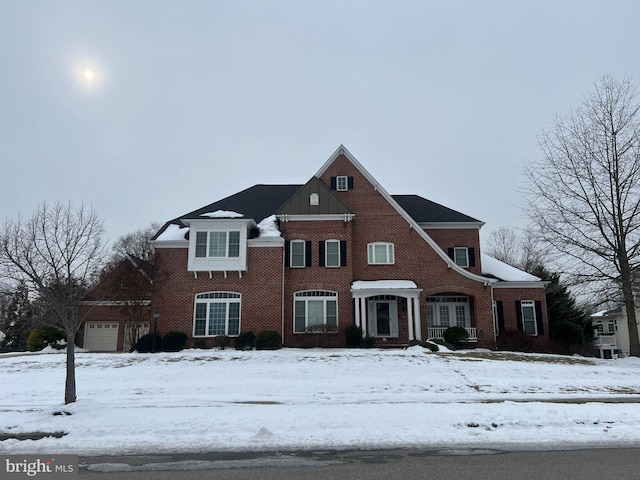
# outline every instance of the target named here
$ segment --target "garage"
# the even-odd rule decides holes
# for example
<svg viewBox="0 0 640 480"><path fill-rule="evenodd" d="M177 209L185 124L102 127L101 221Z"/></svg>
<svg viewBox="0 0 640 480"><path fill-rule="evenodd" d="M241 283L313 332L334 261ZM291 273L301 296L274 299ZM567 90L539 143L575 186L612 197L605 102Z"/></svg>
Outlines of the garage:
<svg viewBox="0 0 640 480"><path fill-rule="evenodd" d="M117 351L118 333L118 322L108 321L102 321L100 322L92 321L85 324L85 331L84 348L93 351Z"/></svg>

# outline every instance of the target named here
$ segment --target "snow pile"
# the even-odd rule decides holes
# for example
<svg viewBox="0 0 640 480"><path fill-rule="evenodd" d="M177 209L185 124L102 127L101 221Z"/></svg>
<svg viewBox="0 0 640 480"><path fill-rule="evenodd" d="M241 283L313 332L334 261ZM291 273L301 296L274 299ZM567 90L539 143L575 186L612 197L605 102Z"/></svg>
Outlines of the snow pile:
<svg viewBox="0 0 640 480"><path fill-rule="evenodd" d="M199 215L211 218L240 218L244 216L243 214L236 212L232 211L218 210L214 212L204 213Z"/></svg>
<svg viewBox="0 0 640 480"><path fill-rule="evenodd" d="M530 282L541 281L541 279L537 277L498 260L481 252L482 272L485 275L490 275L504 281L515 281Z"/></svg>
<svg viewBox="0 0 640 480"><path fill-rule="evenodd" d="M261 221L258 225L260 232L260 237L268 237L281 236L281 232L278 228L276 217L275 215L271 215Z"/></svg>
<svg viewBox="0 0 640 480"><path fill-rule="evenodd" d="M189 231L189 229L175 224L170 224L156 239L156 241L167 241L186 240L186 235Z"/></svg>
<svg viewBox="0 0 640 480"><path fill-rule="evenodd" d="M3 394L0 398L0 433L65 432L65 437L22 441L15 439L0 441L1 454L38 453L107 454L334 448L441 447L481 447L505 445L531 446L544 442L545 448L597 445L627 445L640 443L640 410L635 402L640 398L640 359L629 358L616 361L474 351L432 353L419 346L404 350L286 349L276 351L192 350L175 353L141 354L76 353L78 402L63 406L65 354L0 356L0 373Z"/></svg>

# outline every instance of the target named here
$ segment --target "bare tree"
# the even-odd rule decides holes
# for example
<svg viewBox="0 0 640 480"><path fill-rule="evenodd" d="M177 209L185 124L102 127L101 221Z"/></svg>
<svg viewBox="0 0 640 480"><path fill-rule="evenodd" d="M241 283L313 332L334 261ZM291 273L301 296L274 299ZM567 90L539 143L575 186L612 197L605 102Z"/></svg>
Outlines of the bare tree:
<svg viewBox="0 0 640 480"><path fill-rule="evenodd" d="M501 227L491 233L487 241L487 246L486 253L491 256L503 262L530 273L538 267L546 263L546 256L539 239L531 228L527 228L523 230L518 230L508 227Z"/></svg>
<svg viewBox="0 0 640 480"><path fill-rule="evenodd" d="M7 220L0 232L0 274L16 282L25 282L39 297L53 313L53 323L64 330L67 342L65 396L65 403L76 402L75 363L75 336L81 324L79 306L89 281L96 272L104 259L103 226L102 222L94 211L83 206L75 208L70 204L57 203L52 207L42 204L30 219Z"/></svg>
<svg viewBox="0 0 640 480"><path fill-rule="evenodd" d="M526 164L524 169L528 182L525 190L528 195L526 211L536 226L537 232L551 248L561 269L578 282L615 282L621 286L629 327L631 356L640 356L640 349L632 284L632 273L638 266L640 258L640 108L635 86L629 79L619 80L611 76L604 76L594 86L594 91L588 94L580 106L563 117L557 117L552 127L537 137L543 158Z"/></svg>
<svg viewBox="0 0 640 480"><path fill-rule="evenodd" d="M520 238L514 229L509 227L500 227L499 229L492 231L487 241L487 248L486 253L496 259L513 266L520 267L521 251Z"/></svg>
<svg viewBox="0 0 640 480"><path fill-rule="evenodd" d="M162 226L159 222L154 222L146 227L121 236L113 243L112 250L112 260L117 263L126 255L131 255L143 261L153 263L154 259L154 248L151 239Z"/></svg>

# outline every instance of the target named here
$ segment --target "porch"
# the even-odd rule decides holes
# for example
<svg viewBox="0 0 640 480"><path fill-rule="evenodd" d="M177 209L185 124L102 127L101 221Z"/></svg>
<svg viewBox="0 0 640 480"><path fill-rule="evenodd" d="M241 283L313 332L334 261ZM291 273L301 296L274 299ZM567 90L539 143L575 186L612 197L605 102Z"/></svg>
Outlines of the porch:
<svg viewBox="0 0 640 480"><path fill-rule="evenodd" d="M421 339L422 328L421 323L419 297L422 290L418 288L414 282L406 280L378 280L376 281L356 281L352 283L351 291L354 302L355 312L355 324L362 328L363 335L369 335L382 339L382 341L401 342ZM407 322L406 327L401 334L398 322L399 318L398 311L398 298L405 298L401 306Z"/></svg>
<svg viewBox="0 0 640 480"><path fill-rule="evenodd" d="M440 340L444 339L444 332L448 327L428 327L428 338L431 339L440 339ZM473 327L464 327L467 332L469 336L467 342L477 342L478 340L477 332L477 328Z"/></svg>

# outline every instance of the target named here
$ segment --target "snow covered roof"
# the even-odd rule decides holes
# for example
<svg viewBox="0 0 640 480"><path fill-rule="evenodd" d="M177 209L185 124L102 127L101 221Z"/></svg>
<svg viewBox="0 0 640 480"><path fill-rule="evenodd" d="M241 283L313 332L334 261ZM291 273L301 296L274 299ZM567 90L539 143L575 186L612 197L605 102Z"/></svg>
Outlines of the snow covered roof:
<svg viewBox="0 0 640 480"><path fill-rule="evenodd" d="M232 211L224 210L217 210L212 212L201 213L200 216L212 218L240 218L244 216L244 214Z"/></svg>
<svg viewBox="0 0 640 480"><path fill-rule="evenodd" d="M518 269L483 253L481 254L482 272L485 275L492 276L503 281L524 282L537 282L542 280L540 278Z"/></svg>
<svg viewBox="0 0 640 480"><path fill-rule="evenodd" d="M352 290L375 289L418 289L417 285L412 281L406 280L377 280L375 281L354 281L351 286Z"/></svg>
<svg viewBox="0 0 640 480"><path fill-rule="evenodd" d="M186 235L189 231L189 228L183 227L176 224L167 224L163 230L156 236L154 240L159 241L173 241L186 240Z"/></svg>

